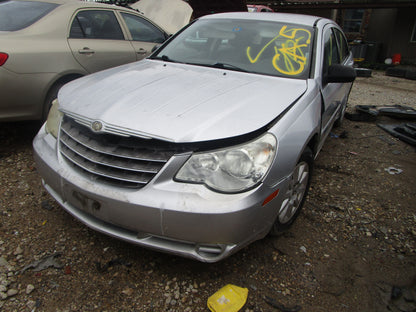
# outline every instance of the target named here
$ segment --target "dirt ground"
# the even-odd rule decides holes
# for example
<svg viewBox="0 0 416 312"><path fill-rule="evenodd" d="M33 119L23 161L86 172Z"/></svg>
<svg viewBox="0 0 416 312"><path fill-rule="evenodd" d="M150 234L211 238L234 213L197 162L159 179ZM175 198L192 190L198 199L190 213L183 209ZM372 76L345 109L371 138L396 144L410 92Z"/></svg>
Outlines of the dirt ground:
<svg viewBox="0 0 416 312"><path fill-rule="evenodd" d="M223 286L230 283L248 289L247 303L240 311L416 311L416 152L415 148L391 136L377 126L376 122L389 123L402 122L384 116L377 121L361 122L346 120L340 128L335 128L317 159L310 193L302 212L290 231L279 237L268 237L251 245L220 263L205 264L148 250L116 240L92 231L63 211L43 189L32 156L31 142L37 130L37 123L9 123L0 125L0 311L208 311L207 299ZM416 81L384 76L384 72L373 72L372 78L358 78L351 93L348 110L353 113L355 104L386 105L398 104L416 107Z"/></svg>

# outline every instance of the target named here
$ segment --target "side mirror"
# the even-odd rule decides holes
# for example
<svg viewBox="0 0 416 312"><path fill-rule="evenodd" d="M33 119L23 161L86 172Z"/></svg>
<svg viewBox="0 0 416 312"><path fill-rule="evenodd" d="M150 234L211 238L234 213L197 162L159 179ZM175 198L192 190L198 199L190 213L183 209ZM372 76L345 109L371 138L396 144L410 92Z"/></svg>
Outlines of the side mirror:
<svg viewBox="0 0 416 312"><path fill-rule="evenodd" d="M326 79L325 78L326 83L345 83L352 82L356 79L356 74L355 69L349 66L342 65L338 64L334 64L334 65L329 66L327 74Z"/></svg>

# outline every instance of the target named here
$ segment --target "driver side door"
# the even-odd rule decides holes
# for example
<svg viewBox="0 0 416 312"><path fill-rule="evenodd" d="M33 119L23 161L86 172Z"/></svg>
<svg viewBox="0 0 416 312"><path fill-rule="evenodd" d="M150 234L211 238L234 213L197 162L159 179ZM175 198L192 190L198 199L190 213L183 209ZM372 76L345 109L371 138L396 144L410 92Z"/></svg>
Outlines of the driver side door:
<svg viewBox="0 0 416 312"><path fill-rule="evenodd" d="M324 28L323 41L323 47L322 74L322 93L323 103L322 124L321 133L323 137L326 137L331 129L334 122L340 111L344 109L348 98L349 90L351 87L352 83L328 83L326 80L328 73L329 66L337 64L352 66L353 62L352 56L348 49L348 45L340 30L332 26Z"/></svg>

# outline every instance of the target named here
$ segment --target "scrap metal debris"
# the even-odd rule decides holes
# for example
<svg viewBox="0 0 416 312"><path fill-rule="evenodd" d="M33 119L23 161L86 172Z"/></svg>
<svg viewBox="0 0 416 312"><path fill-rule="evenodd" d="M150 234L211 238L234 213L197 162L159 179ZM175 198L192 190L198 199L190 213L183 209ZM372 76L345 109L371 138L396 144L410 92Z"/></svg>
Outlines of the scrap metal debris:
<svg viewBox="0 0 416 312"><path fill-rule="evenodd" d="M404 123L400 124L377 124L377 127L378 126L393 136L398 138L403 141L414 146L416 146L416 123Z"/></svg>
<svg viewBox="0 0 416 312"><path fill-rule="evenodd" d="M107 272L109 268L114 266L119 265L125 266L129 268L133 265L132 264L122 259L116 258L116 259L108 261L106 264L102 265L101 264L100 262L95 262L97 270L101 273Z"/></svg>
<svg viewBox="0 0 416 312"><path fill-rule="evenodd" d="M378 106L370 105L357 105L355 107L356 113L346 113L345 117L350 120L355 121L375 121L380 116L386 116L397 119L401 119L410 121L412 120L416 120L416 110L411 107L399 105ZM393 136L409 144L416 146L416 122L406 122L399 124L376 124L381 128Z"/></svg>
<svg viewBox="0 0 416 312"><path fill-rule="evenodd" d="M39 260L35 261L22 269L22 273L29 269L33 269L34 272L38 272L46 269L50 267L52 267L58 269L62 269L63 265L55 259L61 256L61 253L56 253L51 255L50 255L43 258Z"/></svg>
<svg viewBox="0 0 416 312"><path fill-rule="evenodd" d="M416 120L416 110L409 106L397 105L378 106L372 105L356 105L355 108L356 113L346 113L345 116L348 119L354 121L372 121L376 120L378 116L386 116L398 119L405 119Z"/></svg>
<svg viewBox="0 0 416 312"><path fill-rule="evenodd" d="M389 174L393 175L402 173L403 171L404 170L393 167L390 167L383 169L389 173Z"/></svg>
<svg viewBox="0 0 416 312"><path fill-rule="evenodd" d="M270 297L266 296L264 298L265 302L273 307L278 309L282 312L297 312L301 310L302 308L298 305L296 305L292 307L287 307L280 303L276 300Z"/></svg>

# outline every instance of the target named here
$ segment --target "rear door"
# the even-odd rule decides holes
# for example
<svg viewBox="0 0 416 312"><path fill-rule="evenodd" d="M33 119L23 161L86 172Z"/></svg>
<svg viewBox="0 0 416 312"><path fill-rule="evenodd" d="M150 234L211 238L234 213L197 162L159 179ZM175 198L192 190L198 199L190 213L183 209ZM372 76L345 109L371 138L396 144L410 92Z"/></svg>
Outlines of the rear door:
<svg viewBox="0 0 416 312"><path fill-rule="evenodd" d="M113 10L97 9L85 9L77 12L72 21L68 41L69 45L76 60L90 73L131 62L136 61L136 53L130 42L126 39L121 27Z"/></svg>

